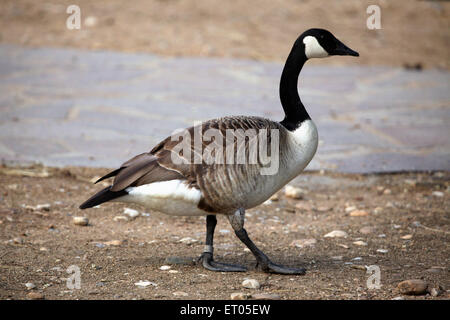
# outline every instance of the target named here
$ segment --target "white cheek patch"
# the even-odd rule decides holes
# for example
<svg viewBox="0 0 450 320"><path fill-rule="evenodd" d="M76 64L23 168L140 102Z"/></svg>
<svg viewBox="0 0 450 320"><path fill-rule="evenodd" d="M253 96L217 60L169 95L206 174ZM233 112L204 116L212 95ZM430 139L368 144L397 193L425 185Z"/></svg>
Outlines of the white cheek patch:
<svg viewBox="0 0 450 320"><path fill-rule="evenodd" d="M305 44L305 54L308 59L311 58L323 58L329 56L329 55L325 50L319 43L315 37L311 36L307 36L303 39L303 43Z"/></svg>

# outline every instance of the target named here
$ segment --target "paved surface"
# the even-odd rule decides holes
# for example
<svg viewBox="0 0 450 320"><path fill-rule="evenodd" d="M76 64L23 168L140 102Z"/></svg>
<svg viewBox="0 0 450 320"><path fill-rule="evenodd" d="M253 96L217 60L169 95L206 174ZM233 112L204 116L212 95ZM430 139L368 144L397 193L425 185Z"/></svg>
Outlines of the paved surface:
<svg viewBox="0 0 450 320"><path fill-rule="evenodd" d="M147 151L160 140L171 134L175 129L190 126L197 120L204 120L226 115L259 115L281 121L283 115L278 96L278 85L282 64L241 60L182 58L163 58L150 55L84 51L64 49L32 49L0 44L0 157L4 162L26 163L35 161L54 166L73 165L115 167L135 154ZM301 74L300 96L319 129L320 141L318 152L308 169L324 169L345 172L380 172L406 170L450 170L450 73L436 70L410 71L381 67L359 67L355 58L355 67L306 66Z"/></svg>

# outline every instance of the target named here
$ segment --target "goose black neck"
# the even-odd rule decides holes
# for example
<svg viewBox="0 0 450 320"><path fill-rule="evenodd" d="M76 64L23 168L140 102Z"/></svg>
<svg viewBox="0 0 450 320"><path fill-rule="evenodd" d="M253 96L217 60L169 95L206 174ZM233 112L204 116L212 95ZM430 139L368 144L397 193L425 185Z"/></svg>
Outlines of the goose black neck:
<svg viewBox="0 0 450 320"><path fill-rule="evenodd" d="M300 44L296 43L292 49L286 61L281 77L279 90L281 103L285 113L285 118L280 123L289 130L294 130L299 127L302 122L310 118L305 108L300 99L298 92L298 77L303 66L307 59L305 52L303 43Z"/></svg>

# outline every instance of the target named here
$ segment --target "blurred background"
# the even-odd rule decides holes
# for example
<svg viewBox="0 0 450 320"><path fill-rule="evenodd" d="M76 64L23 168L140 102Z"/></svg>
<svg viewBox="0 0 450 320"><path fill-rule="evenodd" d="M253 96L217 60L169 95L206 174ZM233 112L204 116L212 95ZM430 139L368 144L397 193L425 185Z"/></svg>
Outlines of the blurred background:
<svg viewBox="0 0 450 320"><path fill-rule="evenodd" d="M135 0L131 2L118 0L41 1L27 0L2 0L0 11L0 42L32 46L66 47L152 53L168 56L231 57L283 62L294 39L303 31L312 27L320 27L328 29L360 52L359 64L401 66L418 64L426 68L449 69L450 17L450 3L446 1L388 0L352 0L340 1L318 0L245 0L230 1L210 0ZM65 28L66 8L74 3L82 9L82 29L76 32ZM381 30L370 30L366 27L367 7L374 4L381 8ZM329 59L320 63L338 64L355 63L346 59Z"/></svg>

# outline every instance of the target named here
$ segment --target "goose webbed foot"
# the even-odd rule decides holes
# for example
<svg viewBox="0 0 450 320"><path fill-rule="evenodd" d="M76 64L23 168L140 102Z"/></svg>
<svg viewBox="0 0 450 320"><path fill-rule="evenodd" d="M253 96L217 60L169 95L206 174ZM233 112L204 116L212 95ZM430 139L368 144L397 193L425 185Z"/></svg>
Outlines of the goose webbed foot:
<svg viewBox="0 0 450 320"><path fill-rule="evenodd" d="M218 272L243 272L247 271L247 268L239 265L228 264L214 261L212 252L203 252L199 259L199 260L203 261L202 262L203 267L208 270Z"/></svg>
<svg viewBox="0 0 450 320"><path fill-rule="evenodd" d="M296 275L302 275L306 274L306 269L304 268L297 268L287 267L282 265L276 264L269 260L270 261L258 262L257 263L257 269L258 267L263 271L269 273L283 274Z"/></svg>

